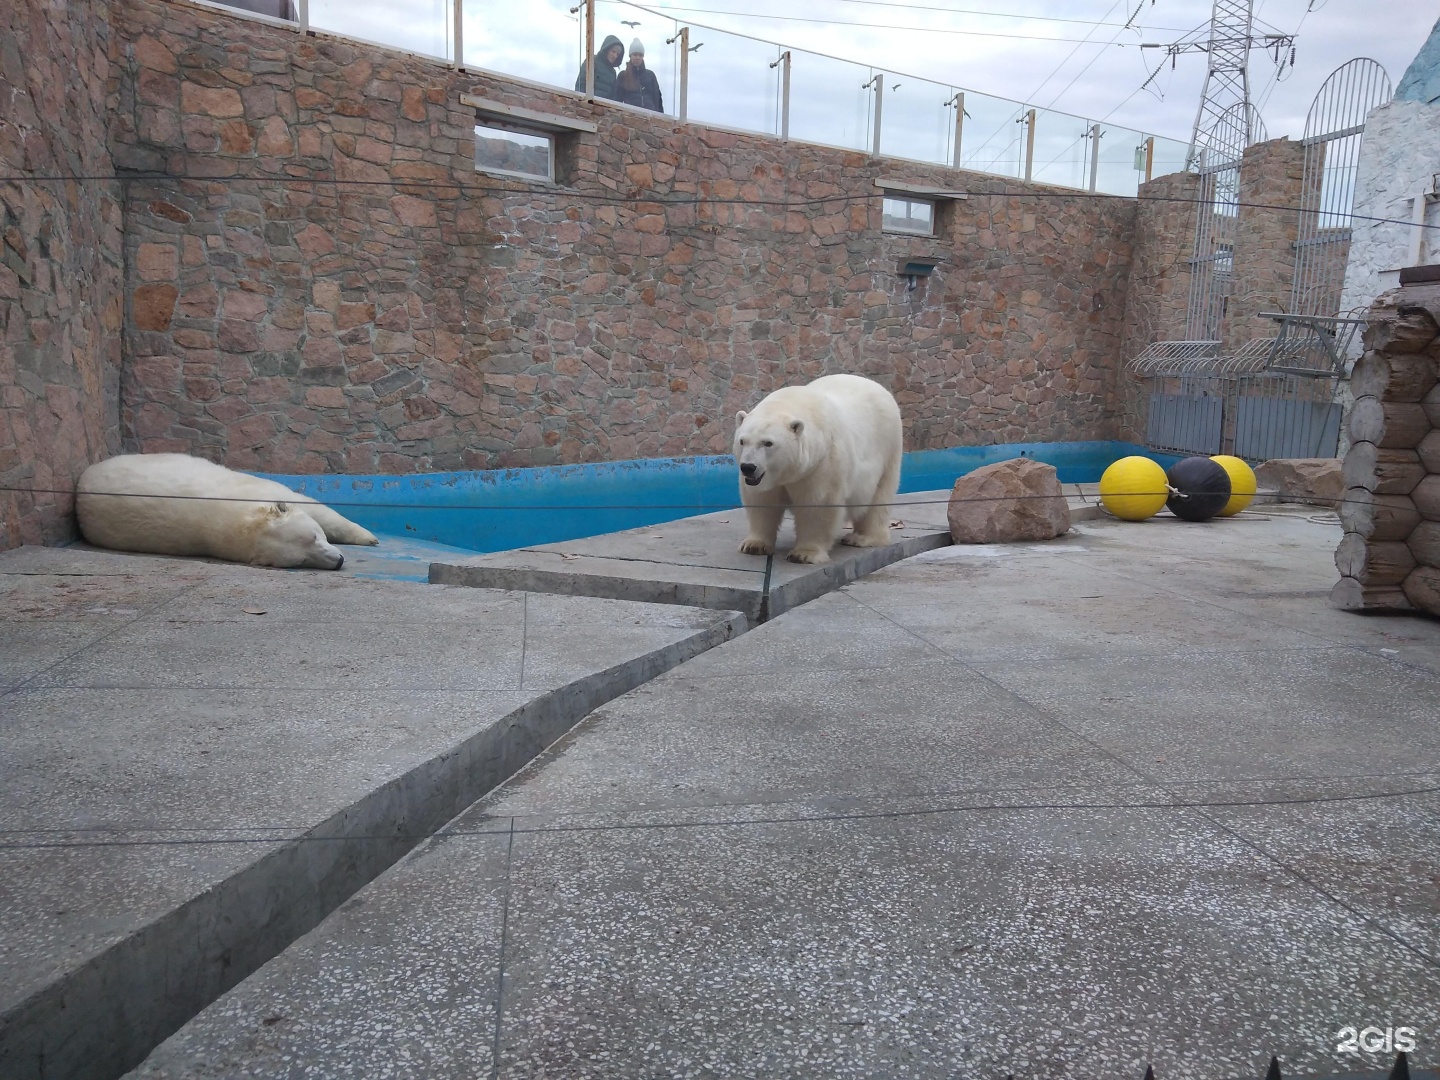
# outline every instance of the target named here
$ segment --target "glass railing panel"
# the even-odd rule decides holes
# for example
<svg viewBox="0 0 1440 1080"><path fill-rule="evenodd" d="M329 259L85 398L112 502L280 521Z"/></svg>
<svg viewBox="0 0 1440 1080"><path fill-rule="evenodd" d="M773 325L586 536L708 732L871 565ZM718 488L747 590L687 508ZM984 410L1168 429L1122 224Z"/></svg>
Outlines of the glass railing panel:
<svg viewBox="0 0 1440 1080"><path fill-rule="evenodd" d="M1144 177L1145 159L1145 136L1136 131L1102 124L1095 189L1101 193L1134 197Z"/></svg>
<svg viewBox="0 0 1440 1080"><path fill-rule="evenodd" d="M1024 175L1025 130L1020 122L1025 111L1024 107L1009 100L966 91L964 105L966 114L962 136L961 168L1013 177Z"/></svg>
<svg viewBox="0 0 1440 1080"><path fill-rule="evenodd" d="M791 66L790 136L794 139L850 149L868 149L870 145L870 114L872 94L863 87L871 77L870 69L863 65L801 50L792 50Z"/></svg>
<svg viewBox="0 0 1440 1080"><path fill-rule="evenodd" d="M1155 142L1152 178L1185 170L1189 147L1188 143L1175 140L1156 137Z"/></svg>
<svg viewBox="0 0 1440 1080"><path fill-rule="evenodd" d="M689 35L691 52L688 68L688 120L767 134L778 134L780 121L780 67L772 67L782 51L777 45L751 38L691 25Z"/></svg>
<svg viewBox="0 0 1440 1080"><path fill-rule="evenodd" d="M311 29L323 30L377 44L442 59L450 58L450 15L453 9L452 0L405 0L399 3L388 0L309 0L309 17Z"/></svg>
<svg viewBox="0 0 1440 1080"><path fill-rule="evenodd" d="M612 34L622 40L624 55L616 71L618 99L629 105L678 116L679 93L680 43L669 39L675 38L680 24L653 12L618 0L598 0L596 7L597 18L596 35L597 48ZM639 71L629 73L631 51L638 40L643 50L642 68L655 77L653 83Z"/></svg>
<svg viewBox="0 0 1440 1080"><path fill-rule="evenodd" d="M1035 127L1033 148L1034 160L1031 170L1031 180L1038 182L1080 189L1088 189L1091 141L1089 121L1059 112L1037 109L1035 113Z"/></svg>
<svg viewBox="0 0 1440 1080"><path fill-rule="evenodd" d="M886 74L881 123L881 154L941 164L949 163L954 136L954 111L947 104L956 94L949 86L903 75Z"/></svg>
<svg viewBox="0 0 1440 1080"><path fill-rule="evenodd" d="M583 11L573 14L568 10L576 5L574 0L528 0L523 4L501 3L496 0L465 0L463 35L464 61L467 65L573 91L583 59L584 40ZM605 35L597 28L597 49Z"/></svg>

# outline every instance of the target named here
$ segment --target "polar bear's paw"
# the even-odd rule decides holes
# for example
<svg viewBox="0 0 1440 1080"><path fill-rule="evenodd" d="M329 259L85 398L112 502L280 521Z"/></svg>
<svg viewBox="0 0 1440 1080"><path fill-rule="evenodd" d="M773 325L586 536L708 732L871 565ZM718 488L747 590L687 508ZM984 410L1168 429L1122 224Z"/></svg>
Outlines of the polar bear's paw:
<svg viewBox="0 0 1440 1080"><path fill-rule="evenodd" d="M885 546L890 543L890 538L888 528L885 533L876 535L854 532L849 533L841 538L841 543L852 547L876 547Z"/></svg>
<svg viewBox="0 0 1440 1080"><path fill-rule="evenodd" d="M797 545L787 556L789 561L806 564L824 564L830 561L828 550L815 545Z"/></svg>
<svg viewBox="0 0 1440 1080"><path fill-rule="evenodd" d="M753 537L749 537L740 545L739 552L750 555L770 555L774 553L774 543Z"/></svg>

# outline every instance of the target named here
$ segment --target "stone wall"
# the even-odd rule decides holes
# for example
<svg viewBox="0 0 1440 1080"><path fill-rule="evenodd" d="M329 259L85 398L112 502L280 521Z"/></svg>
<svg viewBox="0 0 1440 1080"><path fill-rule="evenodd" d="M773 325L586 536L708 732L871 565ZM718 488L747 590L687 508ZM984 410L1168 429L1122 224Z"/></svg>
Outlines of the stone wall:
<svg viewBox="0 0 1440 1080"><path fill-rule="evenodd" d="M1144 442L1150 383L1124 373L1125 364L1142 353L1154 341L1184 339L1191 278L1200 182L1198 174L1182 172L1156 178L1139 189L1133 251L1121 354L1117 359L1117 401L1118 437L1137 442Z"/></svg>
<svg viewBox="0 0 1440 1080"><path fill-rule="evenodd" d="M118 446L117 393L120 356L121 248L121 197L117 181L0 181L0 489L57 489L67 493L85 467ZM0 11L0 176L109 177L114 171L106 146L108 55L111 31L106 3L78 0L62 5L41 0L9 0ZM60 542L74 534L71 496L0 490L0 550L24 543Z"/></svg>
<svg viewBox="0 0 1440 1080"><path fill-rule="evenodd" d="M1274 337L1278 326L1272 321L1255 318L1259 312L1291 311L1300 212L1303 201L1304 144L1283 138L1252 145L1243 153L1240 169L1240 201L1234 227L1234 282L1220 332L1226 350L1233 350L1256 337Z"/></svg>
<svg viewBox="0 0 1440 1080"><path fill-rule="evenodd" d="M895 390L907 419L907 447L1116 437L1116 381L1136 204L696 126L321 37L312 38L163 0L121 0L115 6L120 77L112 140L120 164L178 177L129 183L126 238L129 269L123 414L128 448L196 452L234 466L282 471L400 472L530 465L728 451L734 414L776 386L843 369L873 376ZM475 174L473 112L459 103L462 92L597 123L560 155L560 186L548 189ZM921 239L881 234L877 177L977 193L943 205L938 237ZM936 273L911 292L895 266L911 254L939 257Z"/></svg>

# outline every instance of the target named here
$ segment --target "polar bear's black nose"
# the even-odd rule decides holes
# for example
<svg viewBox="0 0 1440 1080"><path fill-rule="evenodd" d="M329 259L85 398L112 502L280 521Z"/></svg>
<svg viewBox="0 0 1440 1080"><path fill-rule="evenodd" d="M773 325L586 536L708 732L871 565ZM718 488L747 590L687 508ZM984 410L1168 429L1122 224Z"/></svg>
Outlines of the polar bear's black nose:
<svg viewBox="0 0 1440 1080"><path fill-rule="evenodd" d="M342 568L345 562L344 555L340 554L338 557L339 560L333 569L338 570Z"/></svg>
<svg viewBox="0 0 1440 1080"><path fill-rule="evenodd" d="M757 466L752 463L745 463L740 465L741 474L747 477L753 476L757 470Z"/></svg>

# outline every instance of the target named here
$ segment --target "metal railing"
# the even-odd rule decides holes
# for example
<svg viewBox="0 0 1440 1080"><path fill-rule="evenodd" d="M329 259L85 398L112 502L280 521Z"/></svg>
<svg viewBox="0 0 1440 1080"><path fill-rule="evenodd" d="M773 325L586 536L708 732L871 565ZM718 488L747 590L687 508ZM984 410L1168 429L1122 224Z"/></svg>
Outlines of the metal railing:
<svg viewBox="0 0 1440 1080"><path fill-rule="evenodd" d="M622 0L530 0L524 5L491 0L411 0L399 14L394 4L342 0L188 0L245 17L404 51L457 67L490 72L519 81L595 97L595 51L613 30L628 55L632 39L643 40L646 65L658 78L665 114L690 122L1108 194L1134 195L1146 179L1185 168L1186 143L795 47L672 18L664 10Z"/></svg>

